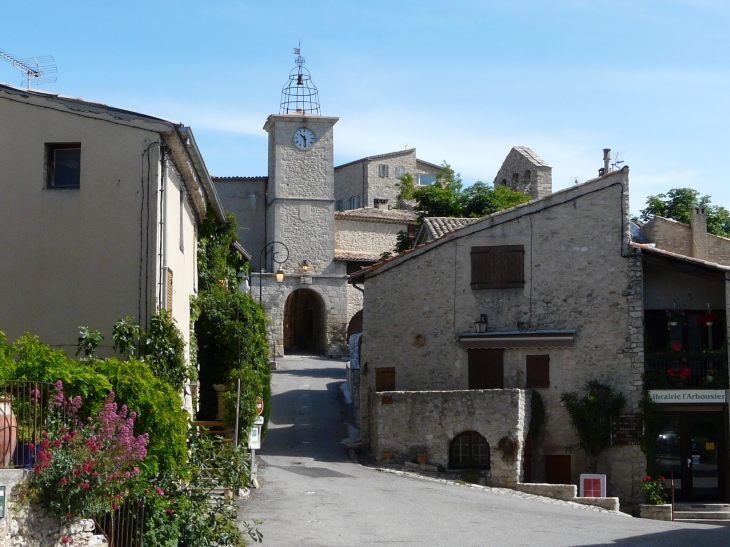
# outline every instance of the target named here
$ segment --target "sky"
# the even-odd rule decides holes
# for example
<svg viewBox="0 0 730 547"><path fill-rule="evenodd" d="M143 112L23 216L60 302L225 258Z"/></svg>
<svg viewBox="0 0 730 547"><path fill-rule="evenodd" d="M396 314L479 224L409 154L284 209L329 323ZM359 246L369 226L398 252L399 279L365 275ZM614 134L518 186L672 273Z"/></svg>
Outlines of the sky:
<svg viewBox="0 0 730 547"><path fill-rule="evenodd" d="M267 136L262 127L268 115L278 113L282 89L294 64L293 48L299 46L319 92L322 114L341 118L335 127L335 164L416 146L418 158L434 163L449 162L468 185L478 180L491 182L512 145L528 146L552 166L555 190L596 177L606 147L630 168L631 209L636 215L649 196L684 186L712 196L712 203L730 208L729 175L719 168L729 152L730 104L730 2L715 0L622 0L380 1L204 1L25 1L4 4L0 24L0 49L21 58L52 54L58 67L58 80L41 88L173 120L191 126L211 174L218 176L265 176L267 169ZM19 85L23 77L11 64L0 61L0 82Z"/></svg>

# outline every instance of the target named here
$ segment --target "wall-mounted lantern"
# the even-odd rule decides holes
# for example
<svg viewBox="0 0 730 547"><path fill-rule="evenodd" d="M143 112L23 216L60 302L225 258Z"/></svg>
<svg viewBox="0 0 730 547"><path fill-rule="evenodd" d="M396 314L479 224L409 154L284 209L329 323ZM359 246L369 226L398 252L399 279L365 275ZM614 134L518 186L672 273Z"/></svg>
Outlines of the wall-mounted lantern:
<svg viewBox="0 0 730 547"><path fill-rule="evenodd" d="M486 333L488 326L488 319L486 314L480 314L479 320L474 323L475 327L477 333Z"/></svg>
<svg viewBox="0 0 730 547"><path fill-rule="evenodd" d="M280 267L276 272L275 274L276 280L279 284L283 283L285 274L283 269Z"/></svg>
<svg viewBox="0 0 730 547"><path fill-rule="evenodd" d="M307 260L305 259L302 264L302 271L305 273L307 273L309 266Z"/></svg>

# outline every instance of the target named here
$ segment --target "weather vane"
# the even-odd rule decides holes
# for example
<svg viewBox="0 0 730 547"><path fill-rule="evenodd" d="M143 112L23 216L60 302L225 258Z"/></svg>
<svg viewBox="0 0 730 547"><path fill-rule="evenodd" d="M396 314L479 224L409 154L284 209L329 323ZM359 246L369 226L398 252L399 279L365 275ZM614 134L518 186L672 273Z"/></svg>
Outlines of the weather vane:
<svg viewBox="0 0 730 547"><path fill-rule="evenodd" d="M34 57L26 59L17 59L6 52L0 49L0 58L4 59L9 62L25 75L23 82L29 90L32 85L38 85L57 82L57 76L48 77L47 74L57 74L57 69L53 57L49 56Z"/></svg>

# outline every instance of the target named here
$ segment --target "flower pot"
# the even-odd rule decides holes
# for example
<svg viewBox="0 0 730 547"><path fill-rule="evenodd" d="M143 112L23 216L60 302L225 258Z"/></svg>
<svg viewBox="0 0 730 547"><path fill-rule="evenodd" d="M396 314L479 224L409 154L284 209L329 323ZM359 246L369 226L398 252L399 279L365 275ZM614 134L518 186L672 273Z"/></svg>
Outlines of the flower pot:
<svg viewBox="0 0 730 547"><path fill-rule="evenodd" d="M674 321L669 321L669 326L677 326L678 322Z"/></svg>
<svg viewBox="0 0 730 547"><path fill-rule="evenodd" d="M420 455L417 455L417 460L420 465L425 465L427 461L427 456L422 454L418 454Z"/></svg>
<svg viewBox="0 0 730 547"><path fill-rule="evenodd" d="M708 326L712 326L713 324L713 322L711 321L709 321L705 323Z"/></svg>
<svg viewBox="0 0 730 547"><path fill-rule="evenodd" d="M18 432L17 421L13 413L11 405L11 399L8 397L0 397L0 467L5 468L10 466L11 459L17 444L17 436Z"/></svg>

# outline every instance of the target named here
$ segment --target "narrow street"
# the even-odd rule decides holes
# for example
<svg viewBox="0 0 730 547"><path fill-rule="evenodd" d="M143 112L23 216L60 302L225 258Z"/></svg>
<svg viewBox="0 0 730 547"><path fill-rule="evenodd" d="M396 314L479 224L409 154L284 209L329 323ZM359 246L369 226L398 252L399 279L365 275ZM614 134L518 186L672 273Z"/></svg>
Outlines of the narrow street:
<svg viewBox="0 0 730 547"><path fill-rule="evenodd" d="M241 517L246 521L261 520L265 546L367 546L374 545L463 546L568 546L591 545L712 547L730 544L730 527L721 527L652 521L574 508L561 503L522 498L517 495L493 492L381 472L353 463L341 441L349 436L345 422L351 420L350 409L344 403L340 385L345 379L344 361L314 357L292 356L278 360L279 370L272 372L273 405L269 432L258 455L260 487L242 505Z"/></svg>

